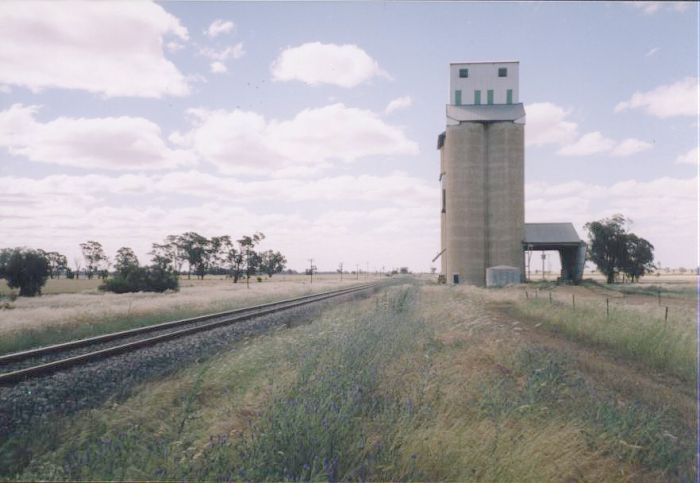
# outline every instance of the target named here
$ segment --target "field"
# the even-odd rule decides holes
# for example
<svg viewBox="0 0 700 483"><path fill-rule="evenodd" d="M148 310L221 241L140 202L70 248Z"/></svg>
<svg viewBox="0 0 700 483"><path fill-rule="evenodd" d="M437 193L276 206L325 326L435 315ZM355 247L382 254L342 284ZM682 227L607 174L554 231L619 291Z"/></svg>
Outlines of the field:
<svg viewBox="0 0 700 483"><path fill-rule="evenodd" d="M259 282L252 280L248 287L245 283L233 284L230 279L209 276L202 280L182 278L180 292L159 294L154 293L116 294L100 292L97 288L102 282L97 280L48 280L44 296L34 298L0 299L0 354L107 332L209 313L326 290L359 282L353 277L344 276L342 283L338 276L323 275L315 277L311 284L308 276L298 275L280 275ZM6 285L0 291L0 295L8 293ZM361 283L372 278L360 278Z"/></svg>
<svg viewBox="0 0 700 483"><path fill-rule="evenodd" d="M234 343L227 349L160 378L138 384L120 396L87 409L39 423L0 447L0 479L297 480L606 481L689 481L695 479L695 343L696 298L693 278L665 283L606 287L591 281L575 288L543 282L500 289L438 286L428 277L406 278L368 298L330 306L299 324L286 325ZM160 310L179 296L178 307L239 302L309 290L300 279L230 287L221 281L194 282L176 296L127 296L133 305ZM74 315L117 305L103 294L56 295ZM66 321L41 324L39 315L50 310L38 299L1 314L25 310L39 332ZM85 307L86 299L70 297L105 297L97 309ZM327 279L313 288L328 288L340 281Z"/></svg>

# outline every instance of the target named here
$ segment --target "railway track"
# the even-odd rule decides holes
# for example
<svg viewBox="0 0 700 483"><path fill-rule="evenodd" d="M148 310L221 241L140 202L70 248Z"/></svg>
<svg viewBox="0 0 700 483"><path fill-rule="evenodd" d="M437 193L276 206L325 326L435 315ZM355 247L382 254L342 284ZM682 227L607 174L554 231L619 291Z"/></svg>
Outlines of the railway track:
<svg viewBox="0 0 700 483"><path fill-rule="evenodd" d="M27 379L36 378L72 367L100 360L192 334L205 331L329 299L373 288L378 283L369 283L341 289L313 294L295 298L222 312L146 326L14 353L0 356L0 386L12 385Z"/></svg>

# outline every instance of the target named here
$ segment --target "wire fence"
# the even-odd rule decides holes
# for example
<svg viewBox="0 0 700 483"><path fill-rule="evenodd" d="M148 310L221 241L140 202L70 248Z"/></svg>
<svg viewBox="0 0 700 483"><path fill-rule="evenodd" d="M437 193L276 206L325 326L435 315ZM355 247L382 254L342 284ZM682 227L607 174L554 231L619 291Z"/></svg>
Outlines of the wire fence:
<svg viewBox="0 0 700 483"><path fill-rule="evenodd" d="M524 296L526 300L548 301L549 305L559 307L570 306L573 312L576 312L577 306L576 294L572 293L570 297L563 297L558 294L554 294L552 290L530 289L524 289ZM596 310L600 308L605 311L606 318L610 320L612 311L616 308L622 308L627 304L619 304L611 303L611 297L607 296L602 296L598 299L589 296L578 300L580 310L584 302L587 308ZM660 291L657 294L657 305L662 308L659 315L663 317L664 322L668 322L669 316L669 305L662 305L662 297ZM590 302L592 298L596 303L585 303L585 301Z"/></svg>

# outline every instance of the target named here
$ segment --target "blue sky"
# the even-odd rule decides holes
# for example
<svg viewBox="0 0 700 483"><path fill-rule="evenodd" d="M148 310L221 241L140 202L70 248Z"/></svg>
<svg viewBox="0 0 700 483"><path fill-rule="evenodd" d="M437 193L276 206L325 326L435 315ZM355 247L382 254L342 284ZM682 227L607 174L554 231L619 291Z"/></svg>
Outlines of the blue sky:
<svg viewBox="0 0 700 483"><path fill-rule="evenodd" d="M439 200L437 134L444 130L449 61L520 60L520 99L526 107L526 221L573 221L583 237L583 223L619 212L633 218L632 230L651 241L663 265L694 267L697 263L698 4L568 3L302 3L204 2L52 4L3 2L0 6L0 212L5 246L25 245L79 255L78 243L92 238L101 241L111 255L122 245L132 246L145 262L150 244L172 233L194 230L207 236L264 231L267 246L287 253L291 267L301 269L312 256L321 270L355 264L428 270L439 247Z"/></svg>

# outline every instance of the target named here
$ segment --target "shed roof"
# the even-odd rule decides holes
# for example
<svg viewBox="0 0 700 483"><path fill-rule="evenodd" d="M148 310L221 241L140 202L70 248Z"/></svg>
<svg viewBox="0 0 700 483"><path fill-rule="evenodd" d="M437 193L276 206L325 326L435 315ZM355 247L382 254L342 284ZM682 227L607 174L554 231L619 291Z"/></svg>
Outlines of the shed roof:
<svg viewBox="0 0 700 483"><path fill-rule="evenodd" d="M583 241L579 237L572 223L525 223L524 244L579 244Z"/></svg>

